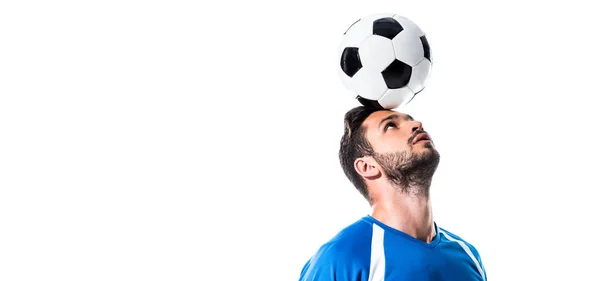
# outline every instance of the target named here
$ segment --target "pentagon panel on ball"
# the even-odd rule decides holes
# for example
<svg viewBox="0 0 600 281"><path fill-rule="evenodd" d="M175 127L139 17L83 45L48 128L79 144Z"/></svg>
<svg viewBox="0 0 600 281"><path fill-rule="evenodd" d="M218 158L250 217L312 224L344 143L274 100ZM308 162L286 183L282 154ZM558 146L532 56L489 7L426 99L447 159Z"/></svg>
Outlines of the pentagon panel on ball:
<svg viewBox="0 0 600 281"><path fill-rule="evenodd" d="M388 109L396 108L407 104L419 93L424 89L432 67L431 53L429 44L424 32L412 21L405 17L390 13L378 13L361 18L352 24L344 33L339 48L339 63L338 71L343 84L362 105Z"/></svg>

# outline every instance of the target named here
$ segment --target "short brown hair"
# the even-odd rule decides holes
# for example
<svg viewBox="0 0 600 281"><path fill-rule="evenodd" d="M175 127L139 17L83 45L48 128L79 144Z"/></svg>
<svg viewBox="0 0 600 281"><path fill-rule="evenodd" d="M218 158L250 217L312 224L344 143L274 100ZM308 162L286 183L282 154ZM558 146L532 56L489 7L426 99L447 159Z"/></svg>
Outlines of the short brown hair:
<svg viewBox="0 0 600 281"><path fill-rule="evenodd" d="M340 141L339 158L342 168L345 174L359 192L367 201L371 202L365 181L362 177L354 168L354 163L355 159L365 156L370 156L374 155L374 151L371 145L366 138L365 133L365 128L362 126L364 121L369 116L374 112L382 110L381 108L368 107L362 106L358 106L346 112L344 119L344 133Z"/></svg>

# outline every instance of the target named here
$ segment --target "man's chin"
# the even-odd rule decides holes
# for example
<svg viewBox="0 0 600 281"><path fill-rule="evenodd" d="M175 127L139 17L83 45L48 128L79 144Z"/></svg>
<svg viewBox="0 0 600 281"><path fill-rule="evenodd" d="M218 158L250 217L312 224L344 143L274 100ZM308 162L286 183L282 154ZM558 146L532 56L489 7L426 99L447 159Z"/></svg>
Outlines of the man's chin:
<svg viewBox="0 0 600 281"><path fill-rule="evenodd" d="M428 141L429 142L419 143L418 143L412 147L413 152L415 152L419 154L425 154L433 152L437 152L437 151L433 143Z"/></svg>
<svg viewBox="0 0 600 281"><path fill-rule="evenodd" d="M416 158L418 158L418 162L422 163L426 163L435 162L439 161L439 157L440 157L439 153L436 149L433 144L429 143L426 143L422 149L418 149L421 151L413 151L417 153Z"/></svg>

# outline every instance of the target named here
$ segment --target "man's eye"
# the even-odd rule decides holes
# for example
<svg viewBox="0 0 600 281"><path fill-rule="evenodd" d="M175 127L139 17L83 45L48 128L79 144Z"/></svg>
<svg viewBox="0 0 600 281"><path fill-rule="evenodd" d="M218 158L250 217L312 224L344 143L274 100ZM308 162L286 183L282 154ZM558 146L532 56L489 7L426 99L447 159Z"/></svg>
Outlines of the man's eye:
<svg viewBox="0 0 600 281"><path fill-rule="evenodd" d="M393 123L389 123L385 125L385 131L386 131L391 128L396 128L396 125Z"/></svg>

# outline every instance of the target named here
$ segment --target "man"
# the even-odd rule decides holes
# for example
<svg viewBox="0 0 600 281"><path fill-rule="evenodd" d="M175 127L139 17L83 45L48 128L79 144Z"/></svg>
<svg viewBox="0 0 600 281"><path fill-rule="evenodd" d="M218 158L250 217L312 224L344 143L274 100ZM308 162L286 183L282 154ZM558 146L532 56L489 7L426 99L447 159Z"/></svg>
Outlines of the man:
<svg viewBox="0 0 600 281"><path fill-rule="evenodd" d="M317 252L301 269L300 281L382 281L459 280L488 280L481 259L476 248L458 236L438 226L433 218L429 192L431 182L440 158L431 138L423 128L421 122L415 120L409 115L395 111L359 106L348 111L345 116L345 131L340 143L339 157L344 172L357 189L368 201L372 209L371 213L343 229L334 237L319 248Z"/></svg>

